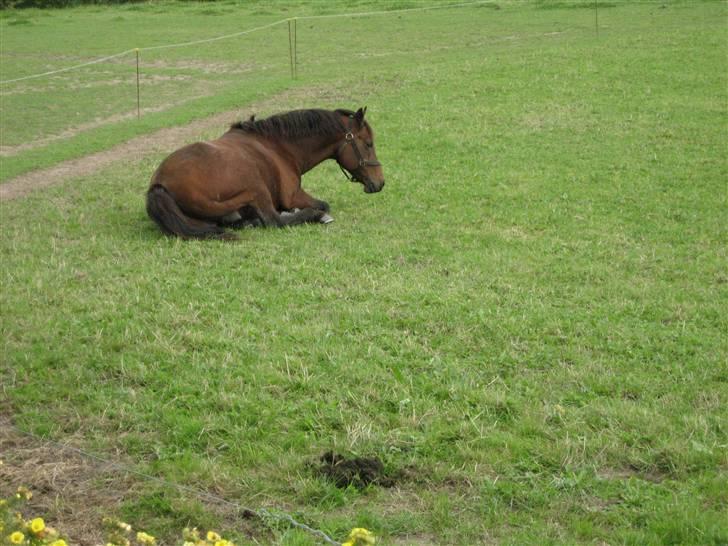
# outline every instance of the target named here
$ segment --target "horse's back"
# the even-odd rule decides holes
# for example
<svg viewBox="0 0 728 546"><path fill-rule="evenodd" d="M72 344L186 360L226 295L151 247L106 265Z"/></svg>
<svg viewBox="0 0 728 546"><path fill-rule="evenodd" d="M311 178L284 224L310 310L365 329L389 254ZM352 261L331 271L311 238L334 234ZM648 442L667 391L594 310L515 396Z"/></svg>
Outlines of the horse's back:
<svg viewBox="0 0 728 546"><path fill-rule="evenodd" d="M197 142L185 146L173 152L162 161L152 177L152 184L159 184L167 186L177 180L196 176L205 171L214 170L215 164L222 160L220 152L213 142Z"/></svg>

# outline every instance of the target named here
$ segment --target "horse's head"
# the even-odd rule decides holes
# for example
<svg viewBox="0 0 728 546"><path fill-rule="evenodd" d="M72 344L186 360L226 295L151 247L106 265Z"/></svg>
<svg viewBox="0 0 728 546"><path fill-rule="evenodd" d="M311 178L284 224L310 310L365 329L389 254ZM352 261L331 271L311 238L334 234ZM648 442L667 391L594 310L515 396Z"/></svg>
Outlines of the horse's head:
<svg viewBox="0 0 728 546"><path fill-rule="evenodd" d="M335 157L344 174L351 180L363 183L365 193L373 193L380 192L385 182L381 163L377 160L374 141L374 136L372 128L364 119L366 106L349 115L345 115L344 122L346 130L342 142L338 148Z"/></svg>

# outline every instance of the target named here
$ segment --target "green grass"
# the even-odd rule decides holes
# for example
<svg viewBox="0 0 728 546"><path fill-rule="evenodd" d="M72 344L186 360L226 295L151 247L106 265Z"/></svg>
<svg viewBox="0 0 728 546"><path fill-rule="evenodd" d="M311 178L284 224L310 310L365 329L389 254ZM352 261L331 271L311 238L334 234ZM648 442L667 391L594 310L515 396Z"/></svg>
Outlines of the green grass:
<svg viewBox="0 0 728 546"><path fill-rule="evenodd" d="M140 61L140 106L148 112L137 122L136 69L134 53L77 70L3 85L0 89L0 142L13 151L0 164L0 182L26 172L97 151L161 127L175 126L217 111L238 109L265 93L306 83L290 79L287 24L283 24L254 34L187 47L142 51ZM93 6L62 10L29 10L0 12L3 81L76 65L137 47L146 48L227 35L279 21L290 16L326 15L336 12L410 8L423 5L412 1L384 4L367 0L361 2L278 4L275 10L262 3L217 2L214 7L194 2L133 4L113 8ZM537 12L538 22L518 3L507 2L463 10L439 10L366 18L366 39L359 45L352 44L352 32L363 19L324 19L302 20L297 24L299 74L309 82L316 79L327 83L345 76L352 87L351 98L365 97L383 64L400 64L407 58L442 55L488 44L504 44L541 37L543 33L573 30L591 25L589 10L569 15L568 23L559 22L558 12ZM358 69L363 77L351 81ZM512 34L515 21L519 34Z"/></svg>
<svg viewBox="0 0 728 546"><path fill-rule="evenodd" d="M593 12L568 5L502 3L501 10L481 8L408 16L418 24L395 33L396 19L358 19L357 33L382 37L360 46L374 58L352 56L345 25L320 19L310 33L299 27L300 86L352 89L346 98L321 107L368 105L388 186L374 197L343 181L334 164L308 174L304 186L333 205L334 225L243 232L239 245L164 239L144 214L143 195L147 180L164 154L157 154L2 205L2 396L21 427L56 438L83 437L86 449L136 462L138 469L180 484L211 490L243 505L279 507L341 539L353 525L368 527L386 544L722 544L728 541L726 430L727 358L726 95L724 3L620 3L600 10L601 34L594 36ZM118 509L120 514L163 538L173 537L187 523L211 522L236 532L236 520L216 521L204 502L150 482ZM398 481L396 488L339 489L312 471L311 462L327 450L379 456ZM281 524L272 529L275 544L313 544L312 539ZM73 11L90 17L153 11L148 5ZM170 22L186 10L228 10L228 4L191 4L169 12ZM228 107L224 98L210 98L199 110ZM283 72L262 94L285 88ZM313 38L325 26L330 43ZM347 70L326 61L350 59Z"/></svg>

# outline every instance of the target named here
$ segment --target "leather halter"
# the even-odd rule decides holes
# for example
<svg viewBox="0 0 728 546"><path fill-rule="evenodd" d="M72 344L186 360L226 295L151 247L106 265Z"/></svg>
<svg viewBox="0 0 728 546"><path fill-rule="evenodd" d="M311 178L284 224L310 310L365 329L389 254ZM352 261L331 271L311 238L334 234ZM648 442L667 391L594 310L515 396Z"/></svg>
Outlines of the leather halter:
<svg viewBox="0 0 728 546"><path fill-rule="evenodd" d="M349 144L351 145L358 160L358 165L355 170L370 166L381 166L380 162L376 160L369 160L364 158L356 142L353 131L354 115L349 115L349 126L345 135L345 139L338 149L336 153L337 162L342 172L349 181L361 181L353 170L350 174L342 165L339 159L341 151Z"/></svg>

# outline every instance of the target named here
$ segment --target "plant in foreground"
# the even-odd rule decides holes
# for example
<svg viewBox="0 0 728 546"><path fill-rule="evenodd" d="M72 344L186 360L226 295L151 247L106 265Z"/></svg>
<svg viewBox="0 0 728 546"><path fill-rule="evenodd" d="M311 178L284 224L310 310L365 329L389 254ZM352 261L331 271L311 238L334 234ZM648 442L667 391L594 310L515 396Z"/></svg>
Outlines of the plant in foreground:
<svg viewBox="0 0 728 546"><path fill-rule="evenodd" d="M342 546L366 546L375 544L375 538L373 534L366 529L362 528L354 528L350 533L348 539Z"/></svg>
<svg viewBox="0 0 728 546"><path fill-rule="evenodd" d="M0 499L0 539L3 544L34 546L68 546L66 542L54 528L47 526L42 517L36 517L26 520L18 510L21 504L31 499L32 495L31 491L22 486L17 489L15 494L7 499Z"/></svg>
<svg viewBox="0 0 728 546"><path fill-rule="evenodd" d="M46 525L42 517L36 517L25 520L19 510L21 505L32 498L32 492L25 487L20 486L12 497L0 500L0 546L67 546L74 543L69 539L62 538L58 531ZM102 520L106 546L155 546L156 541L155 537L143 531L135 532L130 524L107 517ZM203 535L197 528L185 528L182 533L182 546L235 546L235 544L211 530ZM363 528L353 528L343 546L369 546L375 544L375 537L371 532Z"/></svg>

